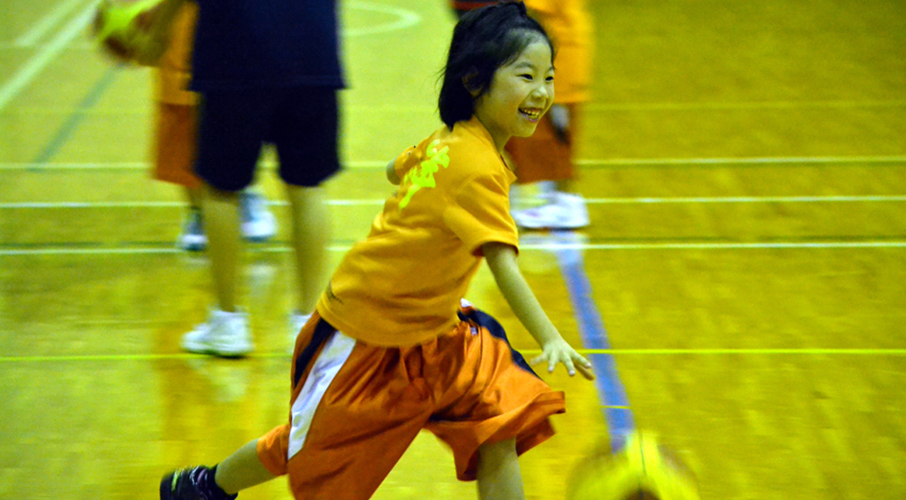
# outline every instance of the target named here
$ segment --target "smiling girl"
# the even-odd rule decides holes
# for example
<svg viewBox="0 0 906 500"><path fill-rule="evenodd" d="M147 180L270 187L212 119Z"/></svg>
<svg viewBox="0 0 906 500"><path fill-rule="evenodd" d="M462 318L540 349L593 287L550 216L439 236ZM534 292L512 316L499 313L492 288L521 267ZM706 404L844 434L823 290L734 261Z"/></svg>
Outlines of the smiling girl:
<svg viewBox="0 0 906 500"><path fill-rule="evenodd" d="M543 351L532 363L545 363L549 372L562 362L571 376L577 371L592 380L591 365L565 341L543 310L517 267L518 233L509 212L508 191L514 179L501 154L511 136L530 136L555 97L552 44L541 26L529 17L521 3L506 3L473 11L462 18L455 28L439 99L440 116L445 126L389 163L387 178L399 187L373 224L370 234L346 253L311 318L297 337L293 365L290 419L261 438L248 443L214 468L196 467L166 475L161 486L161 499L230 498L238 491L286 473L295 499L369 499L421 429L432 431L452 449L458 479L477 481L481 499L524 499L518 456L554 434L549 417L565 410L564 393L552 390L509 345L502 327L491 317L461 300L482 261L486 260L505 299Z"/></svg>

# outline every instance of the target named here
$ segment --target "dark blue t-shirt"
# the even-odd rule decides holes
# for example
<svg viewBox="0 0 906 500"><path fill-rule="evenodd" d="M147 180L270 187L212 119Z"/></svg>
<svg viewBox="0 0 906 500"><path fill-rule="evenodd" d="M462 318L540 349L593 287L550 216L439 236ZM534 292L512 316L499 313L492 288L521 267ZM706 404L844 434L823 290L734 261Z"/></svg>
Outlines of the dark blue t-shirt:
<svg viewBox="0 0 906 500"><path fill-rule="evenodd" d="M340 88L344 86L340 61L336 5L335 0L197 0L199 11L193 55L193 77L191 88L198 91L300 86L318 86Z"/></svg>

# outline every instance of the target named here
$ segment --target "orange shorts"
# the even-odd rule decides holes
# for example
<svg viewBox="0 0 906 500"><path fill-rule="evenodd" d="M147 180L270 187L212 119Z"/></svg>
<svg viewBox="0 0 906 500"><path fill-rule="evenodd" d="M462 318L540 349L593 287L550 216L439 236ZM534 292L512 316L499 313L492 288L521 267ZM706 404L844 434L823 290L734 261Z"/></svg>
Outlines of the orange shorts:
<svg viewBox="0 0 906 500"><path fill-rule="evenodd" d="M567 140L563 141L558 136L548 114L544 116L538 125L534 134L529 137L512 137L506 147L514 162L518 184L528 184L541 181L575 180L578 176L573 164L573 145L574 139L577 135L578 113L578 106L571 104L567 104L570 114L570 125L567 131Z"/></svg>
<svg viewBox="0 0 906 500"><path fill-rule="evenodd" d="M193 105L174 104L159 102L158 107L154 153L154 163L153 178L181 185L191 189L201 187L201 180L194 174L194 165L196 153L197 131L197 107Z"/></svg>
<svg viewBox="0 0 906 500"><path fill-rule="evenodd" d="M257 451L262 464L274 475L288 474L290 487L296 499L369 499L422 428L429 430L452 449L457 477L461 480L475 480L479 446L515 438L519 455L550 437L555 433L547 417L565 411L564 393L553 390L532 372L519 353L511 348L499 324L491 317L470 307L463 310L463 321L447 334L413 347L377 347L359 342L338 332L315 313L299 334L295 348L290 419L258 440Z"/></svg>

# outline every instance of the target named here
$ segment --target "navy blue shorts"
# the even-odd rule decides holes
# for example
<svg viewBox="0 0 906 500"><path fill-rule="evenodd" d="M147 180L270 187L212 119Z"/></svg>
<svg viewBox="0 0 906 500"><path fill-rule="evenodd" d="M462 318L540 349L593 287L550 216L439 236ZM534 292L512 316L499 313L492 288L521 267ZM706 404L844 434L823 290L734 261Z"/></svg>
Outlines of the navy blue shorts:
<svg viewBox="0 0 906 500"><path fill-rule="evenodd" d="M276 146L279 160L279 175L289 186L316 187L339 170L338 147L338 111L336 89L327 87L290 87L286 88L250 89L241 91L225 90L207 91L202 94L198 135L198 151L195 166L196 173L210 185L223 191L240 191L252 183L262 147L266 142Z"/></svg>

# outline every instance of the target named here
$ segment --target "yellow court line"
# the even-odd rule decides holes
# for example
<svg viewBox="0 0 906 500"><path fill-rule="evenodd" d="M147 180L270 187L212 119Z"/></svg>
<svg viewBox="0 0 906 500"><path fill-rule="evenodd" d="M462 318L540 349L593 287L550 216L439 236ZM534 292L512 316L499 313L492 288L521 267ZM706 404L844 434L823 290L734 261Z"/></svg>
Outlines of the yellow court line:
<svg viewBox="0 0 906 500"><path fill-rule="evenodd" d="M906 349L896 348L887 349L875 348L771 348L731 349L713 348L711 349L576 349L582 355L600 354L621 355L863 355L886 356L906 356ZM93 361L141 361L195 359L222 359L199 354L179 353L164 353L160 354L67 355L5 356L0 357L0 363L51 362ZM289 358L289 354L280 352L250 354L246 359ZM530 356L540 354L541 350L522 350L521 353ZM224 362L241 362L241 358L236 360L224 360Z"/></svg>
<svg viewBox="0 0 906 500"><path fill-rule="evenodd" d="M593 103L586 106L588 111L690 111L713 110L778 110L801 109L850 109L873 108L897 108L906 106L906 100L896 100L802 101L744 101L734 102L730 101L714 102L681 102L619 103Z"/></svg>
<svg viewBox="0 0 906 500"><path fill-rule="evenodd" d="M744 348L735 349L731 348L673 349L656 349L578 349L577 351L583 354L640 355L638 354L653 355L735 355L739 354L752 355L783 355L788 354L811 355L890 355L899 356L906 355L906 349L893 348L889 349L875 348Z"/></svg>

